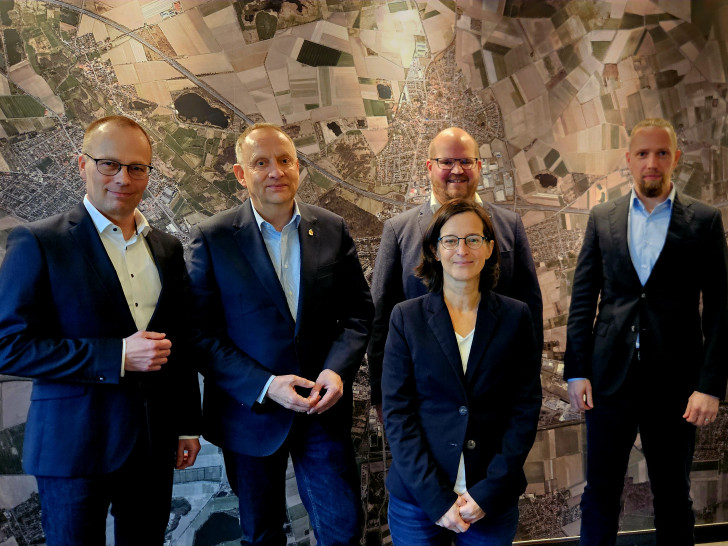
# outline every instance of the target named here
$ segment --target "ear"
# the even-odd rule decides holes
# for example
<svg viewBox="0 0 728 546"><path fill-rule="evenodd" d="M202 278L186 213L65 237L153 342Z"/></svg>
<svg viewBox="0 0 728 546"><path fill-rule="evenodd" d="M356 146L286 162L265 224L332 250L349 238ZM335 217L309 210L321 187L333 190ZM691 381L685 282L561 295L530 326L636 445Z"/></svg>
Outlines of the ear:
<svg viewBox="0 0 728 546"><path fill-rule="evenodd" d="M247 188L243 166L237 163L233 165L233 170L236 178L240 184L243 188Z"/></svg>
<svg viewBox="0 0 728 546"><path fill-rule="evenodd" d="M630 152L628 150L625 154L627 166L628 165L629 167L631 159L630 154Z"/></svg>
<svg viewBox="0 0 728 546"><path fill-rule="evenodd" d="M86 168L85 170L86 163L88 159L86 155L82 153L78 155L78 162L79 172L81 177L85 182L86 180Z"/></svg>
<svg viewBox="0 0 728 546"><path fill-rule="evenodd" d="M487 241L485 245L485 260L487 261L491 256L493 252L495 244L495 240L490 240L492 241Z"/></svg>
<svg viewBox="0 0 728 546"><path fill-rule="evenodd" d="M675 149L675 156L673 164L673 168L676 167L680 157L681 157L681 150L677 149L676 151Z"/></svg>
<svg viewBox="0 0 728 546"><path fill-rule="evenodd" d="M428 173L431 173L433 166L433 162L431 159L427 159L426 164L426 168L427 166Z"/></svg>
<svg viewBox="0 0 728 546"><path fill-rule="evenodd" d="M439 256L439 251L437 247L432 247L432 246L430 247L433 253L434 257L437 261L441 261L440 254Z"/></svg>

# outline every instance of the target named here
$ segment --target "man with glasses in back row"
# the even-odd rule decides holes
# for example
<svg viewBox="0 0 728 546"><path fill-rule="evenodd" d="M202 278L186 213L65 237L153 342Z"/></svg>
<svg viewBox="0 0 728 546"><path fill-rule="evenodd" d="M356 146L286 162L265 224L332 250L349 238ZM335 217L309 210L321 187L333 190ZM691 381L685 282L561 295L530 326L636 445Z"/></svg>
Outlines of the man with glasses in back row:
<svg viewBox="0 0 728 546"><path fill-rule="evenodd" d="M371 400L381 421L381 379L384 348L389 328L389 321L392 310L397 303L426 294L427 288L423 281L415 276L414 269L419 264L423 237L434 214L445 202L455 198L473 200L484 207L493 222L500 252L500 276L494 292L522 301L527 304L531 313L539 352L541 351L543 338L542 321L542 300L531 252L522 221L515 212L484 202L476 192L480 180L482 164L477 142L469 133L459 127L450 127L437 134L429 145L427 167L432 189L429 201L420 206L402 213L385 222L374 270L371 290L376 310L371 341L367 352L370 372Z"/></svg>
<svg viewBox="0 0 728 546"><path fill-rule="evenodd" d="M23 468L38 479L43 525L48 546L94 546L106 543L106 522L109 505L115 518L115 545L162 545L170 511L173 471L193 465L199 449L200 396L196 373L181 347L185 338L186 278L182 247L177 239L152 228L137 208L148 183L152 150L148 135L135 121L119 115L94 120L87 128L77 166L88 191L82 204L65 213L15 228L8 237L6 255L0 270L0 372L34 379L23 450Z"/></svg>

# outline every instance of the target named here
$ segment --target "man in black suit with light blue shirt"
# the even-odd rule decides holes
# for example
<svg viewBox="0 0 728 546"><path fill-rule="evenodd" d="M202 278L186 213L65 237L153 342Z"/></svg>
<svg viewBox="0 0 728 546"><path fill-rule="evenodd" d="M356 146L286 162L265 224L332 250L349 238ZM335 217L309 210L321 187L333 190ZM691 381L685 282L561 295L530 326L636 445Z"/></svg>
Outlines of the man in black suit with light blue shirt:
<svg viewBox="0 0 728 546"><path fill-rule="evenodd" d="M582 497L581 544L586 545L615 545L619 520L621 495L631 448L639 431L654 498L656 541L658 545L693 545L694 518L690 496L690 475L696 428L714 422L725 391L728 368L728 253L720 211L678 192L670 179L680 157L674 127L664 119L643 120L632 129L627 161L634 183L631 193L592 208L575 272L568 323L564 377L569 380L569 395L574 408L586 411L587 437L587 484Z"/></svg>
<svg viewBox="0 0 728 546"><path fill-rule="evenodd" d="M301 499L308 512L318 545L359 544L361 533L360 483L351 442L352 384L366 348L374 308L353 241L342 218L326 210L294 200L299 181L299 165L293 140L278 126L262 123L251 126L237 139L235 172L238 181L249 191L249 200L202 223L193 231L188 267L204 338L202 343L211 357L202 365L205 378L204 436L223 449L229 482L239 499L243 544L285 545L285 479L288 456L292 457Z"/></svg>

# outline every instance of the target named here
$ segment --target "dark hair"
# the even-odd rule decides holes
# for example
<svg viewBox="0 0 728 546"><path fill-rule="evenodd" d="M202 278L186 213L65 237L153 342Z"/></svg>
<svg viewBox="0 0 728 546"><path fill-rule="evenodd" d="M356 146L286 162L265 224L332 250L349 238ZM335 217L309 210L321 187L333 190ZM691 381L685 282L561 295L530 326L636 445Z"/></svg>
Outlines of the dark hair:
<svg viewBox="0 0 728 546"><path fill-rule="evenodd" d="M500 265L500 255L499 246L495 236L495 231L491 219L483 207L472 201L463 199L455 199L445 203L435 214L425 234L422 244L422 253L420 262L414 273L425 282L430 292L437 292L443 290L443 270L441 262L436 259L438 240L443 225L451 218L456 215L468 212L474 212L480 218L483 224L483 235L489 240L494 241L493 252L485 263L480 275L479 289L481 293L485 293L494 288L498 281Z"/></svg>

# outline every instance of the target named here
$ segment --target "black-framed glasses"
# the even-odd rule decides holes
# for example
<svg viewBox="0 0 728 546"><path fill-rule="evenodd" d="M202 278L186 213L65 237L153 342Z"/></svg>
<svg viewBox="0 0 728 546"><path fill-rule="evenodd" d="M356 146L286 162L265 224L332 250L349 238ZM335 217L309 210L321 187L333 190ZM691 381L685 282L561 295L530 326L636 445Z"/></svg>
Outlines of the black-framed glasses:
<svg viewBox="0 0 728 546"><path fill-rule="evenodd" d="M471 170L476 166L478 162L478 158L431 158L431 161L435 161L438 167L443 170L452 170L458 162L463 170Z"/></svg>
<svg viewBox="0 0 728 546"><path fill-rule="evenodd" d="M488 237L472 234L465 237L459 237L452 235L448 235L438 238L438 241L445 250L455 250L459 245L459 241L463 240L468 247L472 249L478 249L487 241L489 241Z"/></svg>
<svg viewBox="0 0 728 546"><path fill-rule="evenodd" d="M148 177L153 168L152 166L144 164L124 164L114 160L107 159L96 158L85 152L83 153L95 162L98 172L103 175L109 176L113 176L120 172L122 167L126 167L130 177L136 179L144 179Z"/></svg>

